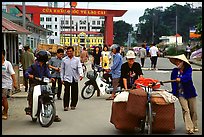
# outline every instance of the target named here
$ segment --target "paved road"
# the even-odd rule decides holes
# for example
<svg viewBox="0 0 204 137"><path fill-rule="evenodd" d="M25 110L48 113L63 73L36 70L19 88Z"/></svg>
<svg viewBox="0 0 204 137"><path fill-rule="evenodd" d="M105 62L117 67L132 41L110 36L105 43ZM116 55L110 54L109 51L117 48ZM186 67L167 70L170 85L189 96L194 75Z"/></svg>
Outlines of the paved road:
<svg viewBox="0 0 204 137"><path fill-rule="evenodd" d="M9 98L9 119L5 121L4 119L2 122L2 134L5 135L111 135L138 134L136 133L125 133L118 131L110 121L111 109L112 101L108 101L104 100L110 95L104 95L96 98L96 93L91 99L85 100L81 98L79 93L79 101L76 110L63 111L63 105L61 100L56 100L56 105L58 114L62 120L60 123L53 123L49 128L45 128L41 127L39 123L35 123L31 122L31 118L29 116L25 115L24 108L27 104L26 98ZM202 71L194 71L193 74L193 79L197 90L199 95L197 101L199 126L200 132L195 135L202 135L202 75ZM175 104L175 111L176 131L171 134L173 135L186 135L185 132L180 106L177 101ZM170 76L170 71L144 71L144 76L154 78L161 80L168 80ZM167 59L161 57L158 61L158 68L170 68L175 67L169 63ZM83 80L79 82L79 91L83 88L84 82L88 79L84 78ZM146 67L149 66L149 58L146 61ZM170 86L167 84L164 88L170 89ZM191 67L198 68L195 64ZM87 65L90 66L90 64Z"/></svg>

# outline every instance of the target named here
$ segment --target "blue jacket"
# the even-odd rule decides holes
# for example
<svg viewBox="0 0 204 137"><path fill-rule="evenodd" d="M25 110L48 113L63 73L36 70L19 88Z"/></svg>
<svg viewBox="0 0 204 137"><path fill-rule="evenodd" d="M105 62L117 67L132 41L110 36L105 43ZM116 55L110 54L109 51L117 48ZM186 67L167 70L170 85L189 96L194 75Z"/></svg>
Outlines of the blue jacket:
<svg viewBox="0 0 204 137"><path fill-rule="evenodd" d="M181 75L178 75L179 70L178 68L174 68L172 71L171 76L171 80L175 80L177 78L181 78L181 86L183 89L183 94L178 94L178 83L176 82L172 82L172 92L175 96L179 97L177 96L182 96L187 99L192 97L196 97L197 95L196 90L193 84L192 77L192 69L191 67L187 67L187 69L186 67Z"/></svg>
<svg viewBox="0 0 204 137"><path fill-rule="evenodd" d="M110 74L112 74L112 78L120 78L121 76L121 67L123 63L122 56L121 57L120 53L115 53L117 54L113 55L113 65L111 66L111 70Z"/></svg>
<svg viewBox="0 0 204 137"><path fill-rule="evenodd" d="M28 78L29 78L29 74L34 75L34 77L38 77L41 78L46 77L50 78L52 77L50 73L50 71L47 64L45 64L41 67L38 61L37 61L29 67L28 68L25 73L25 77ZM36 81L32 79L31 78L29 82L31 83L35 83Z"/></svg>

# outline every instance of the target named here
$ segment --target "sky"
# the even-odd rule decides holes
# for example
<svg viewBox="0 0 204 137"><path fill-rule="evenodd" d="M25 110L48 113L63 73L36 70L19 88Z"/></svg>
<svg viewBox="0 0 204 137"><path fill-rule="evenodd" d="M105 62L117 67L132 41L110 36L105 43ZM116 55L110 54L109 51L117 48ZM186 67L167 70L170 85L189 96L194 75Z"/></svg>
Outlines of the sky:
<svg viewBox="0 0 204 137"><path fill-rule="evenodd" d="M175 3L180 5L184 5L187 3L185 2L77 2L77 7L75 8L80 8L97 9L124 10L129 10L121 17L114 17L113 20L116 21L122 20L125 21L125 22L133 25L134 28L135 24L139 23L139 17L143 16L145 9L150 8L155 8L159 6L162 6L163 8L164 9L174 4ZM33 5L46 6L49 4L46 2L27 2L24 4L29 5ZM200 6L202 6L202 2L186 2L193 5L194 8ZM2 2L2 6L4 4L22 4L22 2ZM64 2L58 2L58 7L64 7ZM65 2L65 7L68 8L69 8L69 2Z"/></svg>

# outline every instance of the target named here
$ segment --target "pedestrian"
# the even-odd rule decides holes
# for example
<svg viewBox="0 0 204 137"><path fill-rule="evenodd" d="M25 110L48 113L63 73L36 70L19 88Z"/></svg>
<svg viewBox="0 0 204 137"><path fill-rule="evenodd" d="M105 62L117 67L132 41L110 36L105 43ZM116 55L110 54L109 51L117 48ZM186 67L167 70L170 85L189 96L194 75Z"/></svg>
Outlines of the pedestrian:
<svg viewBox="0 0 204 137"><path fill-rule="evenodd" d="M102 61L102 58L100 48L99 46L95 46L92 56L93 56L92 59L92 67L93 69L93 65L97 65L100 66Z"/></svg>
<svg viewBox="0 0 204 137"><path fill-rule="evenodd" d="M23 44L22 46L21 42L19 42L19 52L20 58L21 56L24 51Z"/></svg>
<svg viewBox="0 0 204 137"><path fill-rule="evenodd" d="M113 64L110 69L106 69L105 71L110 73L112 77L112 82L113 90L110 97L109 97L105 100L113 100L115 97L115 95L117 88L119 85L121 74L121 68L123 61L123 59L121 55L120 54L120 46L116 44L114 44L111 46L111 50L113 54Z"/></svg>
<svg viewBox="0 0 204 137"><path fill-rule="evenodd" d="M101 53L102 57L102 68L105 69L109 69L109 65L111 61L111 54L109 50L107 45L104 45L103 50Z"/></svg>
<svg viewBox="0 0 204 137"><path fill-rule="evenodd" d="M145 59L147 55L146 48L145 50L145 46L146 45L142 44L142 48L140 48L139 52L139 56L140 58L142 67L144 67Z"/></svg>
<svg viewBox="0 0 204 137"><path fill-rule="evenodd" d="M43 78L43 77L47 77L51 79L51 81L53 81L55 80L50 73L49 67L48 64L46 64L49 59L50 55L51 56L48 52L44 50L41 50L36 53L36 61L30 66L28 68L25 73L26 78L29 78L29 90L27 98L28 102L28 106L25 110L27 111L27 113L31 114L31 110L33 99L33 91L35 86L40 84L40 82L34 79L34 77ZM54 120L55 122L59 122L62 120L57 116L59 115L56 115Z"/></svg>
<svg viewBox="0 0 204 137"><path fill-rule="evenodd" d="M140 65L138 62L135 62L135 57L136 59L135 53L131 50L129 50L126 55L127 62L123 63L121 67L121 73L122 83L122 87L127 90L128 89L134 88L133 86L136 79L140 78L138 77L143 77L143 73Z"/></svg>
<svg viewBox="0 0 204 137"><path fill-rule="evenodd" d="M190 59L191 53L191 47L189 43L186 47L186 55L187 59Z"/></svg>
<svg viewBox="0 0 204 137"><path fill-rule="evenodd" d="M178 97L180 104L182 108L183 119L184 121L185 127L187 134L193 134L194 132L198 132L198 121L197 116L196 99L197 95L196 90L193 83L192 78L192 68L188 60L184 54L183 54L175 56L169 57L168 57L171 63L172 63L177 66L177 67L172 70L171 75L171 80L176 80L176 82L172 82L172 93L176 96Z"/></svg>
<svg viewBox="0 0 204 137"><path fill-rule="evenodd" d="M13 86L16 90L17 88L17 82L15 76L15 72L11 63L12 62L7 61L5 58L5 51L3 48L2 53L2 104L3 108L2 113L2 118L3 120L7 120L8 118L8 108L9 108L8 106L7 95L10 89L11 91L12 87Z"/></svg>
<svg viewBox="0 0 204 137"><path fill-rule="evenodd" d="M35 62L35 58L33 53L30 51L30 48L27 44L24 48L24 51L26 51L22 53L21 58L21 62L23 70L23 77L25 89L25 92L29 91L28 90L28 83L29 79L25 77L25 73L29 66L30 66Z"/></svg>
<svg viewBox="0 0 204 137"><path fill-rule="evenodd" d="M120 49L120 53L122 56L123 58L125 55L124 46L121 46Z"/></svg>
<svg viewBox="0 0 204 137"><path fill-rule="evenodd" d="M65 86L64 95L63 101L64 111L68 111L70 99L70 86L71 88L71 102L70 104L71 110L74 110L78 102L78 81L83 79L83 72L82 65L79 58L74 56L74 50L73 46L68 46L67 49L67 56L63 58L61 65L61 71L60 73L62 82L64 85Z"/></svg>
<svg viewBox="0 0 204 137"><path fill-rule="evenodd" d="M86 48L87 47L83 47L83 48L80 55L80 61L81 61L84 74L85 74L85 72L87 69L86 64L88 61L89 57L88 52Z"/></svg>
<svg viewBox="0 0 204 137"><path fill-rule="evenodd" d="M157 47L156 47L154 43L153 42L150 46L149 53L150 53L151 67L152 68L155 70L156 68L157 62L159 51Z"/></svg>
<svg viewBox="0 0 204 137"><path fill-rule="evenodd" d="M54 95L55 98L56 88L56 81L58 85L57 92L57 98L58 100L62 100L61 95L62 86L60 74L61 68L62 57L64 56L64 50L60 48L57 51L57 53L55 57L50 57L52 58L48 61L49 67L49 69L50 67L52 71L51 72L52 78L53 78L56 80L52 82L52 92Z"/></svg>
<svg viewBox="0 0 204 137"><path fill-rule="evenodd" d="M80 55L80 59L81 63L86 63L88 61L89 57L88 52L86 48L87 47L83 47L82 51Z"/></svg>

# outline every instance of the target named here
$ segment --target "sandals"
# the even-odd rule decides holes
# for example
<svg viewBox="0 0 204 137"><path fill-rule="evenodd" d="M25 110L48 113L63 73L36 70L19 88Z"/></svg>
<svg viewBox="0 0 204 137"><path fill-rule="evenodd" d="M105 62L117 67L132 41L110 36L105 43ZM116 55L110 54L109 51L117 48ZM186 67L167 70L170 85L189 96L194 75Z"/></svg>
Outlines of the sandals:
<svg viewBox="0 0 204 137"><path fill-rule="evenodd" d="M54 119L54 122L61 122L61 120L58 116L57 114Z"/></svg>
<svg viewBox="0 0 204 137"><path fill-rule="evenodd" d="M5 120L9 119L8 118L8 116L6 115L2 115L2 119Z"/></svg>
<svg viewBox="0 0 204 137"><path fill-rule="evenodd" d="M194 134L194 131L192 130L187 130L187 134Z"/></svg>

